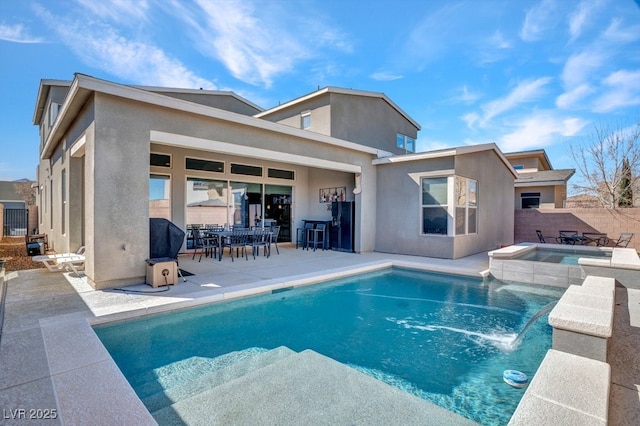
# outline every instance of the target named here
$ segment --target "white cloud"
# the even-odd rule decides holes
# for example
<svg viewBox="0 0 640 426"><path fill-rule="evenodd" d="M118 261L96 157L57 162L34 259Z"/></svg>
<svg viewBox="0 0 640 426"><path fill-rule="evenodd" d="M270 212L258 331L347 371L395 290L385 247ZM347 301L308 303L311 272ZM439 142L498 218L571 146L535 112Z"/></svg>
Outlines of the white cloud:
<svg viewBox="0 0 640 426"><path fill-rule="evenodd" d="M42 43L43 41L41 38L30 35L28 31L22 24L18 24L10 25L0 24L0 40L2 40L19 43Z"/></svg>
<svg viewBox="0 0 640 426"><path fill-rule="evenodd" d="M219 59L235 78L251 84L270 86L274 78L285 73L291 72L299 62L322 56L322 50L327 48L349 53L352 49L348 36L339 30L324 23L320 16L306 18L297 13L297 8L291 8L278 2L256 3L245 1L210 2L205 0L196 0L196 8L189 9L178 2L171 4L176 16L188 24L197 48L204 54Z"/></svg>
<svg viewBox="0 0 640 426"><path fill-rule="evenodd" d="M604 33L602 38L606 41L614 43L630 43L636 41L640 38L640 24L636 24L632 26L624 27L622 25L622 21L619 19L614 19Z"/></svg>
<svg viewBox="0 0 640 426"><path fill-rule="evenodd" d="M147 15L149 8L148 0L136 0L134 3L129 0L73 0L80 6L90 13L94 18L107 19L117 22L147 20Z"/></svg>
<svg viewBox="0 0 640 426"><path fill-rule="evenodd" d="M403 75L393 73L389 71L382 71L371 74L370 76L373 80L380 81L391 81L401 79L403 78Z"/></svg>
<svg viewBox="0 0 640 426"><path fill-rule="evenodd" d="M462 116L461 119L466 123L467 127L472 128L474 128L475 124L479 122L480 120L480 116L479 114L475 112L471 112Z"/></svg>
<svg viewBox="0 0 640 426"><path fill-rule="evenodd" d="M542 0L539 4L533 7L527 12L522 26L520 32L521 39L527 42L536 41L542 39L544 34L547 33L550 28L554 26L557 20L557 14L555 0Z"/></svg>
<svg viewBox="0 0 640 426"><path fill-rule="evenodd" d="M631 71L621 70L613 73L606 77L603 81L603 86L606 86L605 92L595 100L594 109L597 112L610 112L622 108L631 106L640 105L640 71Z"/></svg>
<svg viewBox="0 0 640 426"><path fill-rule="evenodd" d="M562 74L562 79L566 88L571 89L581 85L590 80L593 76L594 71L599 70L606 61L606 56L597 50L590 50L570 56L565 64Z"/></svg>
<svg viewBox="0 0 640 426"><path fill-rule="evenodd" d="M495 117L516 107L521 104L529 102L538 98L543 92L546 86L552 79L549 77L543 77L535 80L522 82L506 96L495 100L485 104L481 107L484 113L480 124L485 124Z"/></svg>
<svg viewBox="0 0 640 426"><path fill-rule="evenodd" d="M569 109L577 106L581 106L581 102L588 96L593 93L594 93L595 89L588 84L583 84L564 93L557 97L556 102L556 106L561 109Z"/></svg>
<svg viewBox="0 0 640 426"><path fill-rule="evenodd" d="M573 41L577 39L582 33L583 29L589 20L603 3L597 0L582 0L576 10L569 16L569 24L570 40Z"/></svg>
<svg viewBox="0 0 640 426"><path fill-rule="evenodd" d="M516 130L501 137L498 143L499 147L505 152L513 152L532 149L544 148L558 142L561 138L574 136L583 128L587 125L587 122L579 118L570 117L568 118L561 118L554 114L547 112L539 112L522 120L522 121L516 124Z"/></svg>
<svg viewBox="0 0 640 426"><path fill-rule="evenodd" d="M104 70L121 78L132 81L138 84L174 87L215 89L215 85L209 81L196 75L188 69L178 60L170 57L161 49L151 44L128 39L118 33L116 29L102 23L67 19L54 16L48 11L41 7L35 7L36 13L57 32L63 43L67 46L87 65Z"/></svg>

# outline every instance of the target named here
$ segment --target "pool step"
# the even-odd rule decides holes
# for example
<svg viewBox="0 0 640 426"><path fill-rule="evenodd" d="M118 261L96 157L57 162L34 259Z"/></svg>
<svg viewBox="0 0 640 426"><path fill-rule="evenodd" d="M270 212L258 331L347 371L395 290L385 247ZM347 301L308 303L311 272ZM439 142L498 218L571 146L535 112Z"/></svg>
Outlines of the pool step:
<svg viewBox="0 0 640 426"><path fill-rule="evenodd" d="M269 350L254 347L249 350L230 353L213 359L207 358L195 357L175 363L157 370L158 377L154 382L150 382L136 389L142 401L150 412L154 412L172 404L205 391L287 357L296 353L284 346Z"/></svg>
<svg viewBox="0 0 640 426"><path fill-rule="evenodd" d="M159 424L236 424L240 425L325 424L412 424L471 425L475 423L429 402L408 394L336 361L310 350L305 350L185 399L151 413Z"/></svg>

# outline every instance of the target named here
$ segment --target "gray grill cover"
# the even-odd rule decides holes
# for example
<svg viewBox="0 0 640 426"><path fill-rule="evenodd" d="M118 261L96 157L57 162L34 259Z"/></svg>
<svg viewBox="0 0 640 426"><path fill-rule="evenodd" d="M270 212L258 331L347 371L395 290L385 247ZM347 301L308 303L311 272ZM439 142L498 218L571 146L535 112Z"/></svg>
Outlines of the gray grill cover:
<svg viewBox="0 0 640 426"><path fill-rule="evenodd" d="M149 256L151 259L158 258L167 258L176 259L184 242L185 232L167 219L159 218L150 218L150 252Z"/></svg>

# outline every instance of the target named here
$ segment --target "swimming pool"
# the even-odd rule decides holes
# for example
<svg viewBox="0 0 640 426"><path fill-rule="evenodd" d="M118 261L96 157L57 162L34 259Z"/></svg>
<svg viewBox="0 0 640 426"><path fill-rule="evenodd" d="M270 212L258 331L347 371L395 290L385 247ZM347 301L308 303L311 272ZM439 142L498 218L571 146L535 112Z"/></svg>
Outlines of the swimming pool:
<svg viewBox="0 0 640 426"><path fill-rule="evenodd" d="M482 424L506 424L524 392L510 387L501 380L504 369L516 369L533 376L551 343L551 329L543 319L536 322L517 348L510 347L518 333L538 310L561 296L561 289L523 286L451 275L428 273L392 268L392 269L295 289L97 327L96 332L143 402L173 381L164 374L169 371L188 376L190 359L220 359L233 352L247 356L253 352L285 346L295 351L311 349ZM159 407L147 405L152 412Z"/></svg>

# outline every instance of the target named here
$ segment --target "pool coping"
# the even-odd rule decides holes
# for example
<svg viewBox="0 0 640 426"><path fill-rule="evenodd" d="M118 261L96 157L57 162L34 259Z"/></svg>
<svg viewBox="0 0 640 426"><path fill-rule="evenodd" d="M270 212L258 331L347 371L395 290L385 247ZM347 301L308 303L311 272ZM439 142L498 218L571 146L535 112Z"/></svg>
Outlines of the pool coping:
<svg viewBox="0 0 640 426"><path fill-rule="evenodd" d="M93 326L168 312L265 293L284 288L309 285L343 277L395 267L424 271L482 278L488 276L488 270L481 271L440 265L427 265L415 262L399 260L378 261L340 268L329 273L316 272L288 277L284 279L260 280L256 282L228 287L222 293L211 295L210 291L191 293L189 299L160 304L152 304L140 308L122 311L99 316L77 313L61 315L40 319L39 324L44 340L49 372L60 417L64 423L82 424L94 422L96 418L107 418L111 421L144 425L156 423L94 331Z"/></svg>

